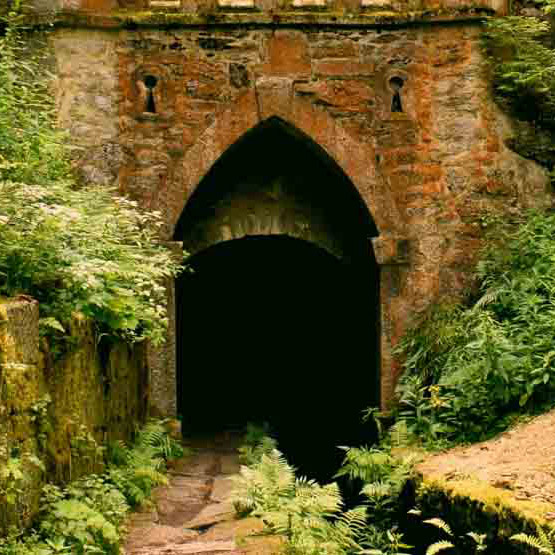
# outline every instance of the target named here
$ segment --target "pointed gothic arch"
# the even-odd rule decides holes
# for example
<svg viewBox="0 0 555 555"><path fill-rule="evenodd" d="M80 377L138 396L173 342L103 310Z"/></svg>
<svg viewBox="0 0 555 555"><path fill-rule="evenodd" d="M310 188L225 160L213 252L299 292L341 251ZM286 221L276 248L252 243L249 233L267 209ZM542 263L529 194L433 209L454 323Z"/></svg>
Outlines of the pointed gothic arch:
<svg viewBox="0 0 555 555"><path fill-rule="evenodd" d="M397 323L399 284L410 254L410 245L406 237L405 225L387 181L381 174L371 138L364 140L354 138L341 122L305 97L294 94L291 81L280 78L265 78L259 80L254 87L238 98L232 106L217 113L195 142L184 154L178 170L179 178L168 180L169 189L165 191L163 202L157 207L165 216L166 225L162 233L168 239L179 240L182 217L190 201L201 188L206 177L221 159L261 124L278 123L303 141L320 159L340 173L348 180L351 190L364 205L374 228L374 233L368 234L367 251L374 254L379 268L379 299L377 303L379 314L379 398L383 408L392 397L398 369L392 355ZM170 317L169 341L162 351L151 350L149 365L155 369L152 373L152 403L164 413L171 414L176 411L176 365L175 348L176 342L175 301L174 292L170 291L168 306Z"/></svg>
<svg viewBox="0 0 555 555"><path fill-rule="evenodd" d="M311 242L339 258L350 256L350 250L356 246L360 251L371 251L370 242L378 233L369 210L347 176L327 152L303 133L279 117L273 116L258 124L227 149L212 167L189 198L174 231L174 239L182 241L186 251L193 255L216 244L249 236L282 235Z"/></svg>
<svg viewBox="0 0 555 555"><path fill-rule="evenodd" d="M168 193L167 206L167 236L174 236L180 219L187 203L206 175L221 157L259 124L278 118L297 133L303 136L337 165L348 178L371 214L381 238L406 236L404 222L388 185L376 167L376 158L372 142L355 140L338 120L306 99L292 93L292 84L286 80L277 78L271 80L272 88L260 83L237 100L232 107L217 114L211 125L199 136L194 145L186 151L181 167L182 177Z"/></svg>

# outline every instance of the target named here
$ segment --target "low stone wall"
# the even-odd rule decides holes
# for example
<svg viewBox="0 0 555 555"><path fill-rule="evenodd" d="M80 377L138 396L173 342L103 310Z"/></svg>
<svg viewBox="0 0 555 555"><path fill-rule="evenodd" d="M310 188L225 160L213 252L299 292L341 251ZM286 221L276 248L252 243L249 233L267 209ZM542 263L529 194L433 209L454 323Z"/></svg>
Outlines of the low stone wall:
<svg viewBox="0 0 555 555"><path fill-rule="evenodd" d="M145 420L146 411L147 373L143 347L99 341L90 322L77 315L72 322L68 342L62 351L39 337L39 309L37 301L27 298L0 300L0 537L11 526L26 526L37 512L41 488L47 482L63 483L102 468L102 455L98 445L110 440L129 438L136 424Z"/></svg>

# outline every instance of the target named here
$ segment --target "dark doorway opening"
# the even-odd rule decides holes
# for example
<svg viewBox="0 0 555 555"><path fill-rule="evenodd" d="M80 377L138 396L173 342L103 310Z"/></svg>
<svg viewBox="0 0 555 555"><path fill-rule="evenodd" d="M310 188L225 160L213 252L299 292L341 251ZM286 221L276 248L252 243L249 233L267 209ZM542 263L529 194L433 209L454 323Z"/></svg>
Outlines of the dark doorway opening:
<svg viewBox="0 0 555 555"><path fill-rule="evenodd" d="M178 408L186 435L243 429L247 422L268 422L289 462L305 475L326 483L338 469L343 456L337 445L356 445L372 443L370 428L361 422L362 410L379 402L379 274L369 239L377 232L368 210L351 182L336 164L317 144L277 118L258 125L219 159L190 198L174 233L194 255L188 260L193 272L185 274L176 282L177 316L177 368ZM213 234L221 227L233 227L235 217L260 221L277 206L286 229L280 234L253 234L227 241ZM306 240L295 235L295 224L300 222L311 231Z"/></svg>
<svg viewBox="0 0 555 555"><path fill-rule="evenodd" d="M248 422L267 422L289 461L306 476L328 482L339 467L342 455L337 445L356 445L369 442L369 427L361 423L361 411L377 402L376 299L367 293L376 280L374 266L363 260L343 262L310 243L285 237L259 237L236 240L217 245L193 257L190 262L194 272L183 277L179 283L179 407L186 433L212 433L224 430L242 430Z"/></svg>

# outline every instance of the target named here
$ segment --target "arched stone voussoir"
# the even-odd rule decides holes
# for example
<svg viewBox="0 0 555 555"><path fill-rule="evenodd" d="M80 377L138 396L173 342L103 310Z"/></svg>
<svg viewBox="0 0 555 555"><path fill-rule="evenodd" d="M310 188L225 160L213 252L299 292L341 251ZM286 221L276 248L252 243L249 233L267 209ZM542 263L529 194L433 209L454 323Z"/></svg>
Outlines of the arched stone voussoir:
<svg viewBox="0 0 555 555"><path fill-rule="evenodd" d="M375 169L375 156L372 145L368 142L359 141L352 137L340 123L322 108L299 96L290 96L291 104L285 109L282 97L269 87L261 87L247 91L229 108L216 115L214 121L199 137L183 158L183 180L173 186L174 190L170 191L171 207L168 224L172 234L189 199L205 176L224 153L252 130L265 122L278 121L292 133L302 137L312 147L342 171L350 180L364 202L373 218L379 234L405 236L404 225L395 201L385 182Z"/></svg>
<svg viewBox="0 0 555 555"><path fill-rule="evenodd" d="M263 193L249 198L239 198L234 201L223 202L213 207L212 218L200 220L197 225L190 229L185 242L185 249L191 256L217 244L249 237L284 236L312 243L340 259L346 254L342 243L326 225L325 221L307 207L295 204L294 199L283 199L279 202L274 202L270 199L265 199Z"/></svg>

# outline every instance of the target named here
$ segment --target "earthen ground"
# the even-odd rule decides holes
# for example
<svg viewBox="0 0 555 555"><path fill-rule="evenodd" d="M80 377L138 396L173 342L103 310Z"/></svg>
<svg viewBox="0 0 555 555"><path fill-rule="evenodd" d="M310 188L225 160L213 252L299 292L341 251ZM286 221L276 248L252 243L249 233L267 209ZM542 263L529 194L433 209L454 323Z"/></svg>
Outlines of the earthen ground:
<svg viewBox="0 0 555 555"><path fill-rule="evenodd" d="M124 555L271 555L280 553L280 538L256 536L263 528L262 522L253 518L237 520L232 506L228 499L232 486L231 477L238 472L240 467L234 439L225 435L203 441L198 440L191 445L195 450L192 455L179 460L172 464L168 474L169 484L157 489L153 497L153 505L131 515L128 524L128 534L124 548Z"/></svg>
<svg viewBox="0 0 555 555"><path fill-rule="evenodd" d="M467 447L460 447L428 458L417 467L425 481L438 479L462 494L466 487L474 496L481 491L491 500L492 493L525 513L534 502L535 513L542 519L555 524L555 410L522 424L518 425L493 439Z"/></svg>

